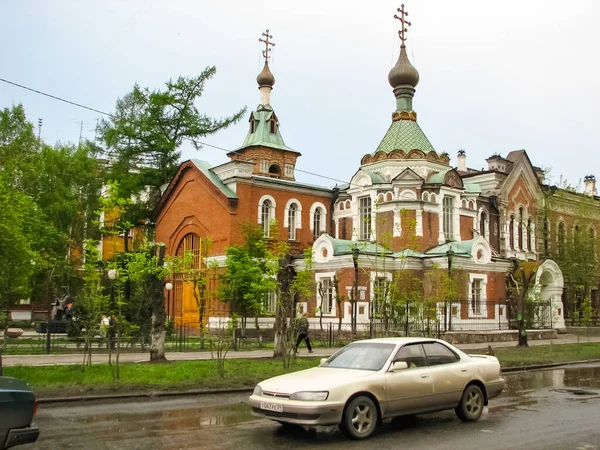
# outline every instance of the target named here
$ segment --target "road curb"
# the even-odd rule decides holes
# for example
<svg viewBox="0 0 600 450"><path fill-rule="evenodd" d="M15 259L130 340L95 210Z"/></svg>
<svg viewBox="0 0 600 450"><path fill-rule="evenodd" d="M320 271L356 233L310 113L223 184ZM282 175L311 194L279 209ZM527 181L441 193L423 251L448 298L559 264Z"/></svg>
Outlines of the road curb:
<svg viewBox="0 0 600 450"><path fill-rule="evenodd" d="M228 394L249 393L253 391L253 387L245 388L177 391L156 391L143 393L125 394L87 395L66 397L44 398L37 399L39 404L51 404L100 401L125 400L162 398L192 396L199 396ZM600 359L592 359L588 360L583 360L566 362L542 364L504 368L502 370L503 374L534 370L548 369L557 367L581 364L598 363Z"/></svg>
<svg viewBox="0 0 600 450"><path fill-rule="evenodd" d="M85 402L119 400L142 399L162 398L186 396L200 396L226 394L246 393L254 391L252 386L247 388L218 389L210 390L198 390L176 391L156 391L143 393L123 394L88 395L64 397L44 398L37 398L38 404L51 404L62 403Z"/></svg>
<svg viewBox="0 0 600 450"><path fill-rule="evenodd" d="M507 368L502 368L502 373L508 373L524 371L533 370L537 370L553 368L563 366L582 364L595 363L600 362L600 359L590 359L588 360L571 361L565 362L553 363L532 365L511 367Z"/></svg>

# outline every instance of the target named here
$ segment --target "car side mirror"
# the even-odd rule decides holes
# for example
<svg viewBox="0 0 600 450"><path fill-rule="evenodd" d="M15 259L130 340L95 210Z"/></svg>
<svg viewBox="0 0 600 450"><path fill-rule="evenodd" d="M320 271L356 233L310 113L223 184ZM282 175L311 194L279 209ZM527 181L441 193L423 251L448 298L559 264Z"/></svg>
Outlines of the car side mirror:
<svg viewBox="0 0 600 450"><path fill-rule="evenodd" d="M328 360L328 358L321 358L320 360L320 364L322 364Z"/></svg>
<svg viewBox="0 0 600 450"><path fill-rule="evenodd" d="M394 372L404 370L408 368L408 366L407 362L403 361L396 361L392 363L392 365L389 370L390 372Z"/></svg>

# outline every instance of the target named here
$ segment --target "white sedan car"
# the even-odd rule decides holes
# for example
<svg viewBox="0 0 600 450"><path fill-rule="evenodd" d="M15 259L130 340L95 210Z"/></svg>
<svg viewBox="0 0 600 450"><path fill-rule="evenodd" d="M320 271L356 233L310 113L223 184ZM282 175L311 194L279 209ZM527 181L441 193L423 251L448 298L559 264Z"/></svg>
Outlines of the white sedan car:
<svg viewBox="0 0 600 450"><path fill-rule="evenodd" d="M431 412L453 408L460 419L466 421L478 421L488 400L500 394L505 385L497 357L481 355L468 355L444 341L426 338L384 338L359 341L349 344L327 359L323 359L318 367L279 376L260 382L249 399L254 415L279 422L312 426L338 424L343 433L354 440L368 438L383 420L391 417Z"/></svg>

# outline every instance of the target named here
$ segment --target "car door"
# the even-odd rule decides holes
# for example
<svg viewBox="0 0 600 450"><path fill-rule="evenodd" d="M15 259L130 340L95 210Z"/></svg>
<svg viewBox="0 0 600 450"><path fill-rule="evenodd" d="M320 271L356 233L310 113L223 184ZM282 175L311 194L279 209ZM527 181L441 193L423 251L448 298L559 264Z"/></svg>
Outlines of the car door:
<svg viewBox="0 0 600 450"><path fill-rule="evenodd" d="M467 366L451 349L439 342L428 342L423 344L432 381L433 389L433 395L436 406L441 408L450 407L454 407L459 403L464 387L468 381L469 373Z"/></svg>
<svg viewBox="0 0 600 450"><path fill-rule="evenodd" d="M393 372L386 372L385 376L386 380L388 414L385 416L393 416L416 413L425 409L431 400L433 389L432 381L423 348L420 343L403 345L397 352L392 361L404 361L410 366L406 369Z"/></svg>

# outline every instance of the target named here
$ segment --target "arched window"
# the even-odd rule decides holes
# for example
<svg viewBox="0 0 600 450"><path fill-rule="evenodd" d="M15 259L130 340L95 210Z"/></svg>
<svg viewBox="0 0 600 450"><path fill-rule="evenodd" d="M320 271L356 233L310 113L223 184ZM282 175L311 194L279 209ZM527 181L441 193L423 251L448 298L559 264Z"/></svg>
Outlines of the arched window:
<svg viewBox="0 0 600 450"><path fill-rule="evenodd" d="M281 168L276 164L272 164L269 168L269 174L279 177L281 174Z"/></svg>
<svg viewBox="0 0 600 450"><path fill-rule="evenodd" d="M528 218L527 225L527 247L528 251L532 251L536 250L532 247L532 226L533 226L531 218Z"/></svg>
<svg viewBox="0 0 600 450"><path fill-rule="evenodd" d="M518 247L519 251L524 249L523 241L524 215L524 211L522 206L520 209L519 207L518 226Z"/></svg>
<svg viewBox="0 0 600 450"><path fill-rule="evenodd" d="M271 201L267 199L263 201L261 208L261 221L263 229L263 233L264 237L270 237L270 225L272 218L272 209L273 209Z"/></svg>
<svg viewBox="0 0 600 450"><path fill-rule="evenodd" d="M369 240L371 235L371 199L369 196L359 197L359 240Z"/></svg>
<svg viewBox="0 0 600 450"><path fill-rule="evenodd" d="M274 115L269 120L270 133L272 134L276 134L277 132L277 128L278 126L277 121Z"/></svg>
<svg viewBox="0 0 600 450"><path fill-rule="evenodd" d="M509 245L506 247L510 249L515 249L514 240L514 232L515 216L511 214L510 218L509 229Z"/></svg>
<svg viewBox="0 0 600 450"><path fill-rule="evenodd" d="M579 225L575 225L574 228L573 241L574 247L576 252L578 252L582 249L580 249L581 239L581 231Z"/></svg>
<svg viewBox="0 0 600 450"><path fill-rule="evenodd" d="M544 254L547 258L549 255L549 236L550 226L548 218L545 217L543 223L543 228L544 250Z"/></svg>
<svg viewBox="0 0 600 450"><path fill-rule="evenodd" d="M393 197L392 193L390 192L389 191L386 195L386 201L392 201Z"/></svg>
<svg viewBox="0 0 600 450"><path fill-rule="evenodd" d="M487 223L487 213L484 211L481 212L480 225L480 235L485 238L487 239L486 233Z"/></svg>
<svg viewBox="0 0 600 450"><path fill-rule="evenodd" d="M313 217L313 236L315 240L319 237L322 227L322 208L319 207L315 209Z"/></svg>
<svg viewBox="0 0 600 450"><path fill-rule="evenodd" d="M288 240L296 240L297 215L297 205L293 202L288 209Z"/></svg>
<svg viewBox="0 0 600 450"><path fill-rule="evenodd" d="M558 248L558 253L562 255L564 251L565 243L565 226L563 222L558 223L558 242L557 240Z"/></svg>
<svg viewBox="0 0 600 450"><path fill-rule="evenodd" d="M176 251L176 256L183 259L187 254L191 255L192 269L197 270L205 268L205 263L204 258L208 255L204 254L206 251L206 241L201 240L198 235L191 233L184 236L184 237L179 244Z"/></svg>

